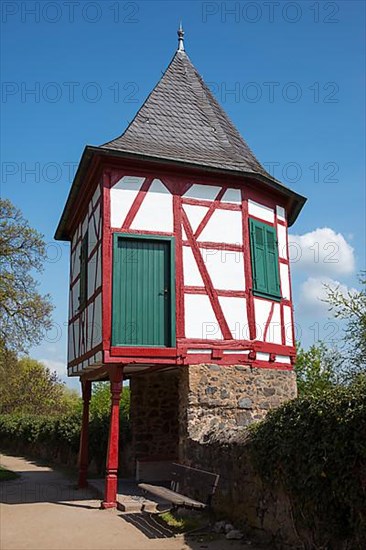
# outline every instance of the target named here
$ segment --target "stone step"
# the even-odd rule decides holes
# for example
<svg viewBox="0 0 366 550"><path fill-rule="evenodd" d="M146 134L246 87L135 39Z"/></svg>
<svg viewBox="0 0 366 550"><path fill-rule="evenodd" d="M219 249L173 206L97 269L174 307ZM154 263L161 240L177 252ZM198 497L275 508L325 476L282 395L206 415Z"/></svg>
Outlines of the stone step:
<svg viewBox="0 0 366 550"><path fill-rule="evenodd" d="M145 497L142 492L135 483L119 481L119 491L117 495L117 506L118 510L124 513L140 513L144 511L153 513L158 511L159 504L167 504L159 500L151 500ZM92 479L88 481L89 487L93 489L97 497L103 499L104 493L104 480L98 479Z"/></svg>
<svg viewBox="0 0 366 550"><path fill-rule="evenodd" d="M156 502L150 501L146 499L140 501L134 500L129 500L118 498L117 504L117 508L122 512L127 513L139 513L143 511L150 512L158 512L158 505Z"/></svg>

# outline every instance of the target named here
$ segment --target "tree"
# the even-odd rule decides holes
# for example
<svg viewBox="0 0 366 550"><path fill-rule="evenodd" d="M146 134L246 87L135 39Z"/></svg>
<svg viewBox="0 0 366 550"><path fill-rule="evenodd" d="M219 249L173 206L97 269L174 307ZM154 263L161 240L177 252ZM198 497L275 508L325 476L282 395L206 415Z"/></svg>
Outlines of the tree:
<svg viewBox="0 0 366 550"><path fill-rule="evenodd" d="M111 403L111 394L109 382L98 382L93 384L93 389L90 407L91 418L101 419L105 418L109 419ZM130 389L124 385L121 397L120 408L121 417L125 419L129 419L130 399Z"/></svg>
<svg viewBox="0 0 366 550"><path fill-rule="evenodd" d="M330 349L322 342L313 345L306 351L298 344L297 356L295 368L297 376L297 383L299 396L319 396L328 390L332 389L340 382L343 359L342 355L336 350Z"/></svg>
<svg viewBox="0 0 366 550"><path fill-rule="evenodd" d="M348 371L350 375L364 373L366 365L366 272L359 273L359 281L362 289L358 291L353 290L349 291L345 294L340 290L339 286L335 288L326 285L327 295L326 301L329 306L329 311L337 318L346 322L344 338L345 347L344 356L347 363Z"/></svg>
<svg viewBox="0 0 366 550"><path fill-rule="evenodd" d="M52 372L42 363L28 357L24 357L18 360L14 352L5 349L0 349L0 385L1 389L0 404L0 414L10 414L15 413L45 415L52 415L69 412L70 410L70 396L68 392L65 393L65 386L58 377L56 372ZM75 404L75 398L72 403Z"/></svg>
<svg viewBox="0 0 366 550"><path fill-rule="evenodd" d="M41 272L46 255L45 243L41 234L31 227L20 211L8 200L0 200L0 257L1 267L0 290L0 346L15 351L25 351L32 345L39 343L44 331L51 327L51 312L53 308L48 295L42 296L37 291L38 284L33 276L33 272Z"/></svg>

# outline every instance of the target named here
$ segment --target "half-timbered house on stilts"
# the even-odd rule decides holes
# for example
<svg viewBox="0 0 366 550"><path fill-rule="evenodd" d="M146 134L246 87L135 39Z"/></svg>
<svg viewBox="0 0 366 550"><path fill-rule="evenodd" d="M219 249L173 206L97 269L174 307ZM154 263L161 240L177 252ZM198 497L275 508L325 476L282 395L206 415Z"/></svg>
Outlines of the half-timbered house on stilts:
<svg viewBox="0 0 366 550"><path fill-rule="evenodd" d="M111 413L103 508L115 507L118 466L119 404L123 379L130 379L134 460L138 463L171 459L190 462L190 441L199 442L207 431L215 427L245 425L263 416L265 411L296 395L296 383L293 370L295 351L287 230L295 221L305 201L303 197L283 185L265 171L203 81L184 50L183 32L180 28L178 49L164 74L123 134L102 146L85 148L56 233L56 239L71 241L68 375L80 377L84 406L80 457L80 487L87 484L88 446L88 409L92 381L109 380L111 389Z"/></svg>

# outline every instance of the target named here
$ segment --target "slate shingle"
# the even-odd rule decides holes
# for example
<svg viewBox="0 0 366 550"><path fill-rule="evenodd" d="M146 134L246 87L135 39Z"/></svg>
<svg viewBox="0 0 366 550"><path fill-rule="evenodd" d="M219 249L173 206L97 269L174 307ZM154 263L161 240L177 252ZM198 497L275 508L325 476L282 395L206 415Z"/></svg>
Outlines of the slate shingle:
<svg viewBox="0 0 366 550"><path fill-rule="evenodd" d="M255 157L237 130L210 91L184 51L177 51L164 74L123 134L119 137L101 146L103 148L146 155L166 159L197 163L204 166L238 170L261 174L271 178Z"/></svg>

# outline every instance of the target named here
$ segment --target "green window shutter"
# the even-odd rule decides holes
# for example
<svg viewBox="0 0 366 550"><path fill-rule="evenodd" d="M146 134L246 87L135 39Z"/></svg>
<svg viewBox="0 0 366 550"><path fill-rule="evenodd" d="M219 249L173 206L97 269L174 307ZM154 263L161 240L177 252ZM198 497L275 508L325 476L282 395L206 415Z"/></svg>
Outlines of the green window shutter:
<svg viewBox="0 0 366 550"><path fill-rule="evenodd" d="M85 307L87 300L87 279L88 257L88 233L87 231L83 238L81 243L80 258L80 275L79 298L79 309L83 309Z"/></svg>
<svg viewBox="0 0 366 550"><path fill-rule="evenodd" d="M266 251L267 273L267 283L268 293L274 296L280 296L279 272L278 271L278 252L277 241L276 237L275 228L267 226L265 229L266 243Z"/></svg>
<svg viewBox="0 0 366 550"><path fill-rule="evenodd" d="M264 227L253 220L250 220L251 246L252 269L253 275L253 286L255 290L266 293L267 289L266 262L265 237Z"/></svg>
<svg viewBox="0 0 366 550"><path fill-rule="evenodd" d="M251 254L253 281L253 291L255 294L281 298L279 280L278 255L277 242L275 228L256 220L250 219L250 230Z"/></svg>

